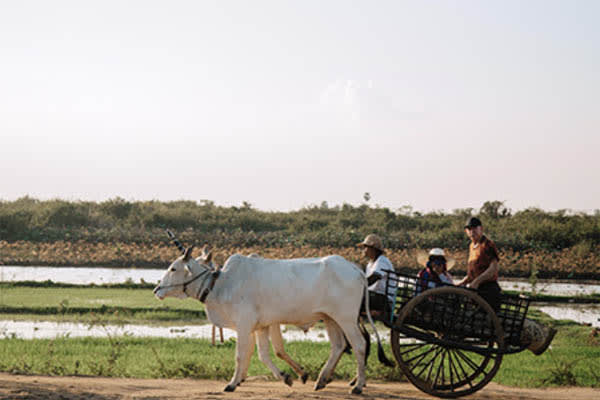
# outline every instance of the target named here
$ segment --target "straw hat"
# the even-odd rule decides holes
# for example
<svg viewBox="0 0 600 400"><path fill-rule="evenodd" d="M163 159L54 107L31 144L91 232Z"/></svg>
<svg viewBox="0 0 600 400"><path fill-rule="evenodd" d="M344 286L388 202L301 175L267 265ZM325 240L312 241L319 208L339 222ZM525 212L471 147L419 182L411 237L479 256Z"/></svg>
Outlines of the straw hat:
<svg viewBox="0 0 600 400"><path fill-rule="evenodd" d="M381 238L377 235L375 234L368 234L362 242L357 244L357 246L362 247L367 246L375 248L383 252L384 252L384 248L383 247Z"/></svg>
<svg viewBox="0 0 600 400"><path fill-rule="evenodd" d="M430 256L440 256L446 258L446 270L448 271L452 269L456 262L456 260L451 257L446 256L444 250L440 248L433 248L427 253L423 251L419 251L417 255L417 260L420 265L426 267Z"/></svg>

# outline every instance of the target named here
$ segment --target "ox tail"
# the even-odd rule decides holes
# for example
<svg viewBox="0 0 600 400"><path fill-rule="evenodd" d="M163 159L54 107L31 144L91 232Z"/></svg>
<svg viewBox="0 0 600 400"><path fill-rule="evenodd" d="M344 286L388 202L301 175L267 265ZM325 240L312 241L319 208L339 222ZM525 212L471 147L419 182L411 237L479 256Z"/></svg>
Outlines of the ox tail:
<svg viewBox="0 0 600 400"><path fill-rule="evenodd" d="M365 308L367 317L370 324L372 328L375 333L377 339L378 351L378 358L380 362L386 366L394 368L394 363L389 360L386 356L381 343L381 340L374 323L372 319L370 311L369 302L368 284L365 277L364 284L365 290L364 294L365 298Z"/></svg>
<svg viewBox="0 0 600 400"><path fill-rule="evenodd" d="M361 320L361 325L360 323L359 327L364 338L366 342L365 359L365 365L367 361L370 354L370 349L371 345L370 338L371 340L370 335Z"/></svg>

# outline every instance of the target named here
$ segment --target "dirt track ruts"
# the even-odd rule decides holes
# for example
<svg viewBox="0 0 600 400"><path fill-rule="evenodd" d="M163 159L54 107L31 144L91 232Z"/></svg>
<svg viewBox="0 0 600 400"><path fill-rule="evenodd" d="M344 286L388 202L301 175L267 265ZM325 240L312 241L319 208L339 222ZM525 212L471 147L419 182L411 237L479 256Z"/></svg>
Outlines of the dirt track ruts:
<svg viewBox="0 0 600 400"><path fill-rule="evenodd" d="M232 393L223 392L226 381L182 379L138 379L114 378L28 376L0 373L0 399L99 400L128 399L211 399L234 400L297 399L395 399L402 400L433 399L408 383L380 382L369 381L361 396L350 396L347 382L335 381L322 390L315 392L313 388L314 382L304 385L296 381L292 387L288 387L279 382L268 381L260 377L251 378ZM529 400L591 400L600 398L600 389L581 388L523 389L502 386L492 382L477 393L464 398L469 399L508 400L520 399Z"/></svg>

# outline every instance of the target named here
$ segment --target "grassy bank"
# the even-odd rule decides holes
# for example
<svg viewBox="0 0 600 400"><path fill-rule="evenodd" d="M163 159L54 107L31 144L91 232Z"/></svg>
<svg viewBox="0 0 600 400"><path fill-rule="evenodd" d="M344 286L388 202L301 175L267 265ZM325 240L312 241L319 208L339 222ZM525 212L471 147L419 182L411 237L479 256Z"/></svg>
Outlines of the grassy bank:
<svg viewBox="0 0 600 400"><path fill-rule="evenodd" d="M600 338L598 329L582 325L566 320L553 320L537 310L531 310L528 314L528 318L539 321L547 325L555 327L558 331L550 349L541 356L534 356L529 351L525 351L504 357L500 371L494 381L505 385L523 387L568 386L583 386L600 387Z"/></svg>
<svg viewBox="0 0 600 400"><path fill-rule="evenodd" d="M213 348L207 340L187 339L156 339L118 337L106 339L78 339L32 340L0 339L0 370L17 374L76 375L147 378L177 378L184 377L228 380L233 375L235 344L233 340ZM558 322L559 331L551 350L538 358L527 351L505 357L499 372L494 381L505 385L525 387L541 387L563 385L600 387L600 346L591 329L566 322ZM308 371L311 379L315 380L328 355L329 343L292 342L286 344L286 351ZM404 380L398 368L390 369L378 363L375 354L371 354L367 370L368 378L382 380ZM335 379L351 380L355 373L355 363L352 357L344 354L336 370ZM250 375L271 375L255 354L250 369ZM275 363L284 371L293 372L278 358ZM385 344L386 353L391 357L390 345Z"/></svg>
<svg viewBox="0 0 600 400"><path fill-rule="evenodd" d="M196 339L140 339L119 337L108 339L66 339L25 341L16 339L3 339L0 354L0 370L13 373L26 374L113 376L123 377L152 378L173 378L186 377L229 380L234 372L235 341L230 341L218 346L211 346L208 340ZM305 367L312 379L316 379L318 372L328 357L329 343L292 342L286 344L286 349L291 356ZM382 379L401 379L398 370L385 369L377 363L375 357L370 362L370 376ZM351 379L355 373L355 364L352 358L344 356L336 371L336 378ZM271 375L268 370L254 354L250 369L250 375ZM276 364L283 370L292 372L289 366L277 359Z"/></svg>
<svg viewBox="0 0 600 400"><path fill-rule="evenodd" d="M182 299L168 298L159 302L152 293L152 284L126 284L101 286L89 285L55 284L48 282L17 282L15 283L0 283L0 319L95 323L99 320L105 323L119 324L123 323L168 325L187 324L206 324L206 317L202 303L192 299ZM542 295L532 297L534 307L536 301L562 303L581 303L596 304L600 303L600 294L573 297Z"/></svg>
<svg viewBox="0 0 600 400"><path fill-rule="evenodd" d="M39 320L63 322L72 322L95 323L99 322L117 324L126 323L149 324L182 324L207 323L203 305L196 300L189 299L183 300L170 298L160 301L155 298L150 288L127 288L93 287L88 286L78 287L74 285L70 287L30 287L18 285L2 284L0 288L0 319L27 320Z"/></svg>
<svg viewBox="0 0 600 400"><path fill-rule="evenodd" d="M0 282L0 319L39 321L95 323L99 322L115 324L133 323L156 324L176 324L185 321L198 321L205 322L206 317L203 308L199 302L190 300L185 301L169 298L160 303L152 294L153 284L136 284L130 283L107 285L76 285L48 282Z"/></svg>

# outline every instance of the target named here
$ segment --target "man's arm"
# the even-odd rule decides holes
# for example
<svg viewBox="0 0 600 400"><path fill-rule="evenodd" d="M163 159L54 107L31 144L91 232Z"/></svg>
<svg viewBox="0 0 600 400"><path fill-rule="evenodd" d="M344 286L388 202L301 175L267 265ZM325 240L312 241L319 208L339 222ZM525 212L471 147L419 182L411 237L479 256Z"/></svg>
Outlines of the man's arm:
<svg viewBox="0 0 600 400"><path fill-rule="evenodd" d="M465 285L470 282L468 274L465 277L456 283L457 286L461 286Z"/></svg>
<svg viewBox="0 0 600 400"><path fill-rule="evenodd" d="M491 281L496 274L498 273L499 269L499 265L498 260L494 260L486 270L480 275L471 282L469 286L472 288L477 289L479 285L488 281Z"/></svg>
<svg viewBox="0 0 600 400"><path fill-rule="evenodd" d="M380 274L381 273L375 271L367 278L368 282L368 286L370 286L374 283L381 279L384 276Z"/></svg>

